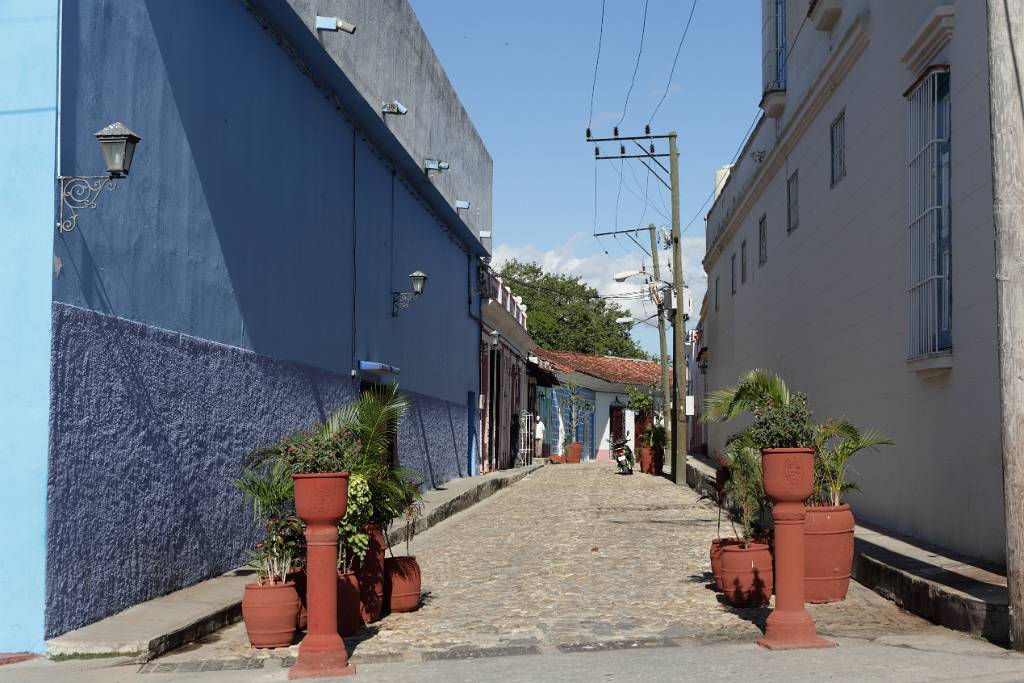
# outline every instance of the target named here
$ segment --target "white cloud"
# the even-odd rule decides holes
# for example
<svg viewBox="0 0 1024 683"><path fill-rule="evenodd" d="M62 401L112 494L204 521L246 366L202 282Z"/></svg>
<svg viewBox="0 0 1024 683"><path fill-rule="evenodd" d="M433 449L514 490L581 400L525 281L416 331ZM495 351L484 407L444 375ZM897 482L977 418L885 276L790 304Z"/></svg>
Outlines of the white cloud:
<svg viewBox="0 0 1024 683"><path fill-rule="evenodd" d="M620 238L619 242L631 246L633 254L627 254L610 239L603 240L611 255L593 249L597 244L592 236L576 233L556 247L545 249L532 244L517 244L499 243L494 247L493 264L497 270L510 259L537 263L547 272L576 275L602 294L622 294L636 292L643 288L642 277L633 277L620 284L613 280L613 273L640 269L642 264L651 272L651 259L640 252L639 248L627 239ZM704 237L684 237L682 241L684 278L692 294L694 306L691 324L696 324L701 300L706 290L706 279L701 264L705 252ZM633 330L634 336L648 352L657 353L658 345L656 328L638 324ZM656 309L649 299L619 301L634 317L645 318L654 314ZM671 251L659 251L663 279L671 281ZM646 247L648 236L642 234L642 242Z"/></svg>

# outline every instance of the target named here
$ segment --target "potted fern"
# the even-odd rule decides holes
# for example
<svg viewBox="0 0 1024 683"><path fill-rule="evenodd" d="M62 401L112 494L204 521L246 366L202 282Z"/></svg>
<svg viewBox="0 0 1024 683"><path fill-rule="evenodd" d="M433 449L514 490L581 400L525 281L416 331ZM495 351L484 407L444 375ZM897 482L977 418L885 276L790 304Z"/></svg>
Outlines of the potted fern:
<svg viewBox="0 0 1024 683"><path fill-rule="evenodd" d="M841 419L832 419L816 427L814 438L816 454L815 469L815 493L806 508L805 527L805 600L814 604L845 600L852 571L855 520L849 505L842 500L844 493L857 489L857 484L848 478L850 461L858 452L877 451L880 446L895 444L892 440L873 430L861 432L852 422Z"/></svg>

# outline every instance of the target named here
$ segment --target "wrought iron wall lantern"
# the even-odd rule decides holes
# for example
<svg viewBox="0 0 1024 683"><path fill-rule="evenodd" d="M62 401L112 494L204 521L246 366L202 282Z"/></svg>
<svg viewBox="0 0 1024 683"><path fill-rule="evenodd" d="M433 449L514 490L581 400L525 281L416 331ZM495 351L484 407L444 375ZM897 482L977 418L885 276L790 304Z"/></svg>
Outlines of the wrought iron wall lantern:
<svg viewBox="0 0 1024 683"><path fill-rule="evenodd" d="M120 122L115 122L95 133L108 173L103 176L59 176L60 205L57 226L60 233L72 232L77 226L78 210L87 208L95 210L97 199L104 189L111 191L116 190L117 180L128 176L132 162L136 144L140 141L140 137Z"/></svg>
<svg viewBox="0 0 1024 683"><path fill-rule="evenodd" d="M393 317L397 317L401 309L407 308L412 301L423 293L428 276L421 271L415 271L409 275L412 286L412 292L393 292L393 309L392 313Z"/></svg>

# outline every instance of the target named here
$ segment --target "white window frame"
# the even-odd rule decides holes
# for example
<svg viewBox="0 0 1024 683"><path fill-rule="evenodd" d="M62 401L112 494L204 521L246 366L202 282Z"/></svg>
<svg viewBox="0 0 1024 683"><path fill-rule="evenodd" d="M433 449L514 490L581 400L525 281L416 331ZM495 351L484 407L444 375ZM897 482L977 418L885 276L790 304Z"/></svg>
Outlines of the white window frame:
<svg viewBox="0 0 1024 683"><path fill-rule="evenodd" d="M933 67L907 92L908 174L907 284L909 297L908 316L908 358L913 359L938 354L950 353L952 349L951 214L950 203L951 159L950 112L950 76L948 67Z"/></svg>
<svg viewBox="0 0 1024 683"><path fill-rule="evenodd" d="M845 154L845 108L833 121L830 127L830 172L831 187L833 187L841 181L846 175Z"/></svg>

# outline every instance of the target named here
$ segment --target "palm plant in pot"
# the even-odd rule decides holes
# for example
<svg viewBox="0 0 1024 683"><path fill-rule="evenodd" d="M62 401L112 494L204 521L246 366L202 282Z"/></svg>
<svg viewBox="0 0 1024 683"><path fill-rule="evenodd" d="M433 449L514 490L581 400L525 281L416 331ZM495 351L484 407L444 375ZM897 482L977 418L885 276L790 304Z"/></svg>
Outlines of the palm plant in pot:
<svg viewBox="0 0 1024 683"><path fill-rule="evenodd" d="M410 552L410 543L416 531L416 524L422 513L422 496L418 486L410 484L407 488L407 503L401 515L405 525L404 534L406 552L404 556L395 556L393 547L389 544L391 556L385 559L385 594L391 612L408 612L418 610L421 592L421 570L416 558Z"/></svg>
<svg viewBox="0 0 1024 683"><path fill-rule="evenodd" d="M862 432L850 422L840 419L832 419L816 427L814 438L816 454L815 469L815 492L806 508L805 529L805 600L812 603L826 603L846 599L852 569L855 520L848 504L842 502L842 495L858 486L848 478L850 458L864 451L877 451L880 446L895 444L892 440L873 430Z"/></svg>

